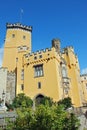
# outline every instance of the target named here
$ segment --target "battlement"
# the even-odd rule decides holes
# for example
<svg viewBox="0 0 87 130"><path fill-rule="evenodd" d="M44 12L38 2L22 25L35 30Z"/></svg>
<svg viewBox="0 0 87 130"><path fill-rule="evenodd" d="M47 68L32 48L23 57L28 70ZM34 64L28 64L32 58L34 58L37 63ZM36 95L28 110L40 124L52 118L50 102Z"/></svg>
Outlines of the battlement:
<svg viewBox="0 0 87 130"><path fill-rule="evenodd" d="M65 52L72 51L74 54L74 50L73 46L68 46L64 48L63 47L62 53L67 53Z"/></svg>
<svg viewBox="0 0 87 130"><path fill-rule="evenodd" d="M54 50L54 48L45 48L47 49L43 49L35 52L29 53L24 55L25 58L38 55L44 53L46 53L50 51L50 52Z"/></svg>
<svg viewBox="0 0 87 130"><path fill-rule="evenodd" d="M80 77L82 77L86 76L87 78L87 73L83 74L81 74Z"/></svg>
<svg viewBox="0 0 87 130"><path fill-rule="evenodd" d="M7 29L22 29L23 30L32 32L32 26L27 26L20 24L22 23L17 23L13 24L7 23L6 26Z"/></svg>
<svg viewBox="0 0 87 130"><path fill-rule="evenodd" d="M67 46L63 48L64 50L69 49L74 50L73 46Z"/></svg>
<svg viewBox="0 0 87 130"><path fill-rule="evenodd" d="M15 71L7 71L7 74L11 76L16 76Z"/></svg>
<svg viewBox="0 0 87 130"><path fill-rule="evenodd" d="M60 57L56 51L57 50L53 47L51 48L46 48L46 49L34 52L25 54L23 55L24 57L23 62L23 66L26 65L33 64L37 64L50 61L54 59L55 59L59 62L60 61Z"/></svg>
<svg viewBox="0 0 87 130"><path fill-rule="evenodd" d="M0 67L0 71L4 71L3 72L7 71L7 67Z"/></svg>

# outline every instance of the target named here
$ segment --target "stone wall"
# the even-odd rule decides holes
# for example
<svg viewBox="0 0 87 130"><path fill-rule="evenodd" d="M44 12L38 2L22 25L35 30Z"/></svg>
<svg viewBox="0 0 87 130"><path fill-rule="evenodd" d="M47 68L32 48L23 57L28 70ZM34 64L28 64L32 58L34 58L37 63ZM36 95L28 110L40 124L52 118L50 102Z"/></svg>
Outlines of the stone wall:
<svg viewBox="0 0 87 130"><path fill-rule="evenodd" d="M6 94L6 89L7 77L7 69L2 67L1 69L0 67L0 98L2 101L3 96L2 98L3 94L3 93ZM5 97L6 95L4 95L4 99Z"/></svg>
<svg viewBox="0 0 87 130"><path fill-rule="evenodd" d="M11 101L15 98L16 90L16 76L14 72L8 72L7 74L7 78L6 91L6 102L11 103L13 102Z"/></svg>

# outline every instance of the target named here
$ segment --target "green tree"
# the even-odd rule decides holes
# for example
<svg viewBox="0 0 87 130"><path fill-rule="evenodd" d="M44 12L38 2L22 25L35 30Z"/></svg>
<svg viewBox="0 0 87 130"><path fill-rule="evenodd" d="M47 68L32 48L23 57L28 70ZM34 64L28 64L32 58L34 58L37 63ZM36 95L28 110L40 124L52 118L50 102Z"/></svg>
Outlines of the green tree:
<svg viewBox="0 0 87 130"><path fill-rule="evenodd" d="M47 105L51 107L53 104L54 103L52 98L45 96L45 98L44 96L40 102L40 104Z"/></svg>
<svg viewBox="0 0 87 130"><path fill-rule="evenodd" d="M14 122L13 122L9 119L6 120L7 123L6 130L14 130ZM0 130L1 130L1 129L0 128Z"/></svg>
<svg viewBox="0 0 87 130"><path fill-rule="evenodd" d="M35 123L34 121L31 128L34 130L51 130L52 122L52 114L53 116L52 112L55 113L52 111L52 107L41 105L39 105L36 110L34 114L35 119Z"/></svg>
<svg viewBox="0 0 87 130"><path fill-rule="evenodd" d="M46 98L46 100L40 105L38 105L34 111L32 108L33 107L22 107L21 109L19 108L16 109L18 117L17 115L17 117L13 124L12 125L10 121L10 125L9 123L8 126L9 129L6 130L15 130L13 129L18 130L78 130L79 126L79 121L76 116L72 113L69 113L69 112L65 110L65 106L63 104L59 104L59 105L52 103L54 104L49 105L48 100L50 98ZM48 102L45 102L46 101Z"/></svg>
<svg viewBox="0 0 87 130"><path fill-rule="evenodd" d="M66 109L73 106L72 105L71 99L72 98L68 97L63 99L59 101L58 100L58 105L64 105L65 110Z"/></svg>
<svg viewBox="0 0 87 130"><path fill-rule="evenodd" d="M64 130L78 130L80 125L80 121L78 119L75 115L74 113L68 113L68 114L64 122Z"/></svg>
<svg viewBox="0 0 87 130"><path fill-rule="evenodd" d="M17 117L15 121L13 122L9 120L8 119L8 123L6 124L8 124L6 130L29 130L27 129L32 130L33 122L36 122L33 120L35 120L34 116L34 112L32 108L20 108L22 109L18 108L16 109L17 115Z"/></svg>
<svg viewBox="0 0 87 130"><path fill-rule="evenodd" d="M23 107L27 108L28 107L32 107L33 106L33 102L27 95L26 97L24 93L20 93L22 94L18 94L16 98L14 98L12 105L14 108L18 108Z"/></svg>

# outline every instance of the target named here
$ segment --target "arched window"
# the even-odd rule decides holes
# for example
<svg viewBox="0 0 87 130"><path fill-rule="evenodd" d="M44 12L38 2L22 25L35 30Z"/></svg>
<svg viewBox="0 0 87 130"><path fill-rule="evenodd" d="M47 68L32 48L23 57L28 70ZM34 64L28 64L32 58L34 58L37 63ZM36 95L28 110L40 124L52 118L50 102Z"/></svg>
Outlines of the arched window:
<svg viewBox="0 0 87 130"><path fill-rule="evenodd" d="M67 77L67 71L65 67L62 67L62 77Z"/></svg>

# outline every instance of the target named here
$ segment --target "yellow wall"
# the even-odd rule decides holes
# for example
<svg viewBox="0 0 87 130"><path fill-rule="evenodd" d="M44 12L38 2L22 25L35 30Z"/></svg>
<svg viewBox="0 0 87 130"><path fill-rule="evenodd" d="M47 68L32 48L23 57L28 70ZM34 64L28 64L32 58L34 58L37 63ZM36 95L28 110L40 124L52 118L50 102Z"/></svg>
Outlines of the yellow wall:
<svg viewBox="0 0 87 130"><path fill-rule="evenodd" d="M83 74L82 76L81 74L81 81L83 92L84 99L83 100L83 104L87 104L87 74Z"/></svg>
<svg viewBox="0 0 87 130"><path fill-rule="evenodd" d="M28 50L26 51L31 52L31 31L28 31L20 28L18 28L22 26L19 24L13 24L12 27L8 27L8 26L7 24L7 29L5 41L4 50L3 65L1 66L6 67L7 67L9 71L13 71L15 69L16 65L16 59L18 56L18 48L19 46L23 46L24 45L28 47ZM23 36L27 37L24 39ZM13 38L13 34L15 35ZM15 29L14 27L15 25Z"/></svg>
<svg viewBox="0 0 87 130"><path fill-rule="evenodd" d="M52 48L51 51L41 52L41 54L37 53L36 55L32 54L32 56L29 56L27 60L25 57L24 73L25 81L24 79L24 84L25 88L24 91L28 96L32 97L33 100L35 96L36 98L36 95L41 94L45 96L48 96L52 98L57 101L60 97L60 93L59 91L61 88L59 83L60 83L59 71L56 65L57 64L58 66L59 62L56 60L55 56L56 58L56 53L54 48ZM43 64L43 69L44 75L40 77L34 77L34 66L36 65L40 65L38 64ZM41 82L41 89L38 89L38 82ZM37 60L34 60L34 57L37 56ZM42 58L39 58L39 55L42 55Z"/></svg>
<svg viewBox="0 0 87 130"><path fill-rule="evenodd" d="M64 58L67 64L68 75L71 81L71 89L70 87L71 94L72 102L74 106L78 107L82 105L82 101L80 95L81 89L80 74L80 70L78 60L76 56L72 47L67 47L69 48L65 48L65 50L63 54L62 55Z"/></svg>

